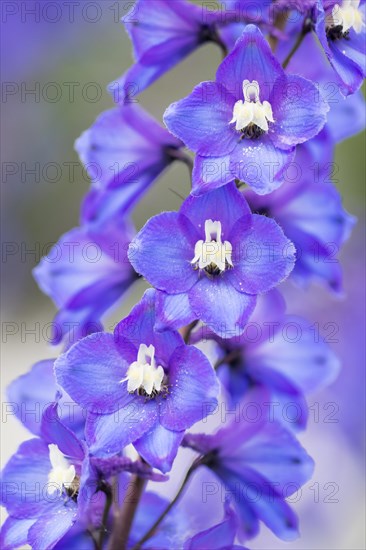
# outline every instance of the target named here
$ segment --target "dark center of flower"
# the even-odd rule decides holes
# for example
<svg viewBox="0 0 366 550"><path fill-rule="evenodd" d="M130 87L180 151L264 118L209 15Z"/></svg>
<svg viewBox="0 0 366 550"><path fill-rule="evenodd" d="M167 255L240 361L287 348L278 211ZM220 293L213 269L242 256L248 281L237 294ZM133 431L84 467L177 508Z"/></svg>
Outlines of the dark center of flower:
<svg viewBox="0 0 366 550"><path fill-rule="evenodd" d="M349 31L348 29L345 33L342 25L337 25L335 26L331 26L326 29L326 33L328 40L335 41L339 40L343 38L347 40L349 40Z"/></svg>
<svg viewBox="0 0 366 550"><path fill-rule="evenodd" d="M80 486L80 476L76 475L70 485L69 485L65 487L66 493L70 499L71 498L74 502L77 502Z"/></svg>
<svg viewBox="0 0 366 550"><path fill-rule="evenodd" d="M261 137L265 132L264 130L255 124L249 124L247 127L240 130L241 134L242 134L240 139L257 139Z"/></svg>
<svg viewBox="0 0 366 550"><path fill-rule="evenodd" d="M356 34L360 34L365 26L363 13L360 9L360 0L343 0L328 9L326 15L326 35L330 41L336 41L342 39L349 40L349 32L352 28Z"/></svg>
<svg viewBox="0 0 366 550"><path fill-rule="evenodd" d="M220 449L213 449L213 450L206 454L201 460L201 464L206 466L209 468L214 468L216 465L218 460L219 450Z"/></svg>

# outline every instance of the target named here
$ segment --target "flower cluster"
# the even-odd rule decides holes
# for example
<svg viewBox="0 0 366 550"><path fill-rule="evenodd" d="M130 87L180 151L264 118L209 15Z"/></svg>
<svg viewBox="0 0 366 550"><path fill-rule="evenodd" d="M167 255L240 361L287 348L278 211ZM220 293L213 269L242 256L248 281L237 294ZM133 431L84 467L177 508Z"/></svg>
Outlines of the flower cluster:
<svg viewBox="0 0 366 550"><path fill-rule="evenodd" d="M11 550L27 544L36 550L112 550L154 548L214 549L243 548L259 533L261 521L283 541L298 537L298 518L286 499L310 479L315 464L296 438L308 423L307 395L334 381L340 362L326 342L314 336L310 322L288 312L278 286L292 281L306 287L316 279L335 292L342 291L342 275L336 253L350 235L355 219L344 210L340 195L332 181L335 145L363 128L364 102L358 91L365 75L365 4L363 0L274 1L259 2L258 10L247 0L227 1L225 8L216 11L182 0L137 0L123 21L133 45L135 64L109 88L117 106L101 114L74 145L91 178L91 187L81 206L80 226L66 233L33 272L36 280L58 309L53 325L53 343L65 346L59 358L42 361L8 387L8 395L19 419L34 437L22 443L3 470L1 502L9 514L1 530L1 548ZM164 127L137 104L136 96L205 42L218 45L224 56L213 81L198 83L189 96L172 103L164 112ZM177 212L160 212L136 232L131 221L135 205L173 162L183 162L190 170L192 189ZM140 276L151 285L128 315L117 324L113 333L102 330L106 313L121 300ZM219 516L198 490L200 476L208 476L225 489ZM145 486L153 481L165 486L170 470L175 477L184 465L186 473L176 497L164 498ZM333 76L338 84L337 101L329 103L321 86ZM37 404L42 406L39 421L22 412ZM217 413L223 405L236 410L228 419Z"/></svg>

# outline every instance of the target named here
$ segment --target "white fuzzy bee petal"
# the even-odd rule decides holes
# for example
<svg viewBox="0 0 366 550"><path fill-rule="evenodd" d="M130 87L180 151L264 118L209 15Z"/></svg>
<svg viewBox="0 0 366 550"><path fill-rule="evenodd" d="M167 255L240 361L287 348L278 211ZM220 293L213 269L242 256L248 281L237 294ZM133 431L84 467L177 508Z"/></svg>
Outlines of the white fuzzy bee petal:
<svg viewBox="0 0 366 550"><path fill-rule="evenodd" d="M194 251L194 257L191 263L197 265L199 269L204 269L212 265L218 268L222 273L227 268L227 264L233 267L232 260L232 246L230 242L226 241L222 244L222 231L221 222L210 220L205 220L205 241L201 240L196 243Z"/></svg>
<svg viewBox="0 0 366 550"><path fill-rule="evenodd" d="M120 381L123 382L127 380L127 391L131 393L141 389L150 397L155 392L160 392L162 383L164 376L164 369L160 366L156 367L155 356L155 348L152 344L148 346L141 342L137 356L137 361L133 362L128 368L126 378Z"/></svg>
<svg viewBox="0 0 366 550"><path fill-rule="evenodd" d="M244 80L243 85L244 104L242 100L240 100L235 103L233 111L233 117L230 123L236 123L235 127L237 131L243 131L252 124L257 126L266 133L268 130L268 122L274 122L272 108L268 101L260 102L260 88L257 81Z"/></svg>

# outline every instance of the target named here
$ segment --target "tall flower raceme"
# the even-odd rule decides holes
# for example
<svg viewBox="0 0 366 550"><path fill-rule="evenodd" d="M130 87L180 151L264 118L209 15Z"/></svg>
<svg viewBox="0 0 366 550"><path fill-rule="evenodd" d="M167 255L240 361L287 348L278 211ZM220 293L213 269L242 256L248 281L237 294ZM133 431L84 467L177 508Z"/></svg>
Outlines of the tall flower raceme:
<svg viewBox="0 0 366 550"><path fill-rule="evenodd" d="M247 0L231 0L219 9L182 0L138 0L123 20L134 48L135 64L109 88L118 105L102 114L76 142L76 149L93 183L82 205L80 226L64 235L33 272L41 289L52 298L58 308L51 341L64 344L64 352L55 360L42 361L8 387L8 413L16 415L35 437L23 443L4 468L1 501L9 514L0 534L3 549L11 550L27 544L36 550L126 550L176 548L202 550L249 547L263 522L277 537L290 541L298 536L298 519L286 499L311 477L314 463L297 440L297 432L306 428L309 394L334 381L340 364L329 345L314 337L310 322L287 311L277 286L289 279L306 286L316 278L338 292L343 284L337 253L350 234L355 219L344 210L333 176L335 145L363 128L364 103L357 91L363 75L364 1L265 1L257 7ZM136 104L136 96L206 41L220 45L224 58L213 81L200 83L188 97L172 104L165 113L166 129ZM175 159L193 167L185 146L195 153L191 195L184 199L178 212L160 212L136 233L130 220L134 207ZM126 318L120 321L112 334L103 331L102 319L141 275L152 285ZM203 477L220 486L225 498L217 505L201 502L197 480ZM178 470L183 483L174 497L168 484L163 499L149 482L168 483L168 472L175 478ZM343 98L325 93L331 65L336 72ZM234 417L218 426L221 406L234 408ZM311 39L314 29L331 64L325 64L320 50ZM26 414L30 407L38 409L35 418ZM188 455L195 457L186 465Z"/></svg>

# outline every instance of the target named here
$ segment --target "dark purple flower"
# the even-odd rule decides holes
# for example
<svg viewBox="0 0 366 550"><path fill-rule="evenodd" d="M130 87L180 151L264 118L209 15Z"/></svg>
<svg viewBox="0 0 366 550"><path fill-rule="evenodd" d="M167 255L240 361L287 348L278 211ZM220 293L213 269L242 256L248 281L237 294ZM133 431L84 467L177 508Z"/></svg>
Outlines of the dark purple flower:
<svg viewBox="0 0 366 550"><path fill-rule="evenodd" d="M83 221L102 224L115 214L123 215L133 207L139 199L148 189L163 170L179 156L179 149L183 144L173 136L145 111L136 104L130 104L117 107L101 114L96 121L76 142L75 147L92 181L92 186L83 203Z"/></svg>
<svg viewBox="0 0 366 550"><path fill-rule="evenodd" d="M259 194L269 193L281 185L284 171L294 158L295 146L308 140L318 134L326 122L326 113L330 109L317 92L316 87L309 81L297 76L286 74L272 53L267 42L257 27L249 24L234 49L218 68L215 82L204 82L195 88L190 96L173 104L167 109L164 119L170 131L183 140L185 144L197 154L193 176L193 193L200 194L224 185L236 178L248 184Z"/></svg>
<svg viewBox="0 0 366 550"><path fill-rule="evenodd" d="M54 365L55 359L49 359L40 361L33 365L30 371L13 380L7 389L8 407L8 412L15 415L22 423L23 425L35 435L40 435L42 415L46 408L58 398L58 410L64 424L76 434L81 437L84 431L85 419L83 412L79 406L64 392L60 395L61 388L57 384L54 372Z"/></svg>
<svg viewBox="0 0 366 550"><path fill-rule="evenodd" d="M67 232L33 271L34 276L42 291L52 298L59 310L54 320L53 326L52 343L57 344L68 335L67 344L71 344L81 337L102 329L100 319L109 308L129 289L136 277L127 258L127 247L134 233L132 225L127 221L116 216L100 227L96 227L85 225Z"/></svg>
<svg viewBox="0 0 366 550"><path fill-rule="evenodd" d="M264 388L269 392L270 401L268 405L271 418L284 423L286 427L305 428L308 415L306 396L333 382L339 371L339 360L323 339L315 340L312 324L297 316L284 314L285 305L281 295L276 291L272 291L261 298L243 335L229 340L221 339L204 331L202 336L215 341L216 363L216 371L226 390L230 406L237 407L249 391L255 387Z"/></svg>
<svg viewBox="0 0 366 550"><path fill-rule="evenodd" d="M315 30L328 59L336 74L342 93L346 96L353 93L360 88L366 73L366 5L364 0L323 0L316 3Z"/></svg>
<svg viewBox="0 0 366 550"><path fill-rule="evenodd" d="M229 337L242 332L255 306L257 294L265 292L274 287L287 277L293 267L295 250L278 225L265 216L252 215L243 196L232 182L226 186L199 197L191 196L185 200L179 212L167 212L151 218L138 234L130 246L129 257L137 272L141 274L155 287L161 291L158 295L158 308L159 312L158 329L168 325L177 328L199 318L215 332Z"/></svg>
<svg viewBox="0 0 366 550"><path fill-rule="evenodd" d="M243 420L239 422L233 422L219 430L215 435L189 434L185 437L184 445L190 447L202 455L201 463L212 470L225 486L231 497L240 521L240 527L248 538L256 536L259 530L259 521L263 521L278 537L288 541L298 537L298 520L285 499L297 491L311 477L314 463L291 433L285 430L280 424L262 419L252 422ZM258 406L263 405L262 401L268 398L264 395L252 393L252 402Z"/></svg>
<svg viewBox="0 0 366 550"><path fill-rule="evenodd" d="M186 429L207 415L217 404L218 385L214 371L205 356L196 348L185 345L179 333L172 331L156 332L154 328L155 322L155 292L151 289L145 293L141 302L133 308L129 316L118 324L114 334L98 333L81 340L57 360L55 367L57 379L75 401L90 411L87 419L86 430L87 441L93 454L103 457L117 453L126 445L133 442L138 452L148 463L164 472L170 469Z"/></svg>

